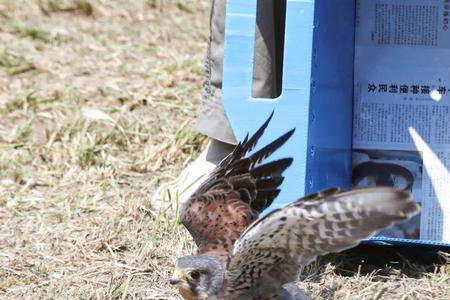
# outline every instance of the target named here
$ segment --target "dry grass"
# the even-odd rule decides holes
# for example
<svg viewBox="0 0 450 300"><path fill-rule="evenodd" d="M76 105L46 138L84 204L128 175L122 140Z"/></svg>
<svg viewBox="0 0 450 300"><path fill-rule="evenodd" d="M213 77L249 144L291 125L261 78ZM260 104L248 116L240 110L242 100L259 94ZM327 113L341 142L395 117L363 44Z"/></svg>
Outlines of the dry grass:
<svg viewBox="0 0 450 300"><path fill-rule="evenodd" d="M202 63L207 25L207 1L189 0L106 1L102 0L0 0L0 299L178 299L176 293L167 283L175 258L193 251L192 242L184 230L173 222L166 221L150 201L150 196L159 183L170 179L195 157L205 140L192 130L202 81ZM348 273L341 259L332 258L308 268L300 285L318 299L450 299L450 271L447 265L408 264L404 261L387 269L377 266L364 271L360 260L352 262Z"/></svg>

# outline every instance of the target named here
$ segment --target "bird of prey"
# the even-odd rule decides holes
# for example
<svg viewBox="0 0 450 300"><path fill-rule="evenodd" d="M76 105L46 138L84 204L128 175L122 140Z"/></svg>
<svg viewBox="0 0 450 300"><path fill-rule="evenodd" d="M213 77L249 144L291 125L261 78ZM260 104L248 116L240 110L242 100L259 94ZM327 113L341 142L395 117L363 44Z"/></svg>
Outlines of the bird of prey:
<svg viewBox="0 0 450 300"><path fill-rule="evenodd" d="M410 193L389 188L369 188L344 191L329 189L297 200L258 219L259 213L269 206L278 195L284 172L292 162L291 157L264 163L263 161L286 142L293 133L293 129L258 151L252 152L270 121L272 115L251 138L246 137L216 168L207 179L181 208L180 214L182 223L189 231L198 247L198 254L178 258L171 283L177 286L183 298L189 300L295 300L297 292L288 284L295 281L301 268L314 260L317 256L340 251L356 246L361 240L371 237L376 231L397 222L406 220L418 212L418 206L413 200Z"/></svg>

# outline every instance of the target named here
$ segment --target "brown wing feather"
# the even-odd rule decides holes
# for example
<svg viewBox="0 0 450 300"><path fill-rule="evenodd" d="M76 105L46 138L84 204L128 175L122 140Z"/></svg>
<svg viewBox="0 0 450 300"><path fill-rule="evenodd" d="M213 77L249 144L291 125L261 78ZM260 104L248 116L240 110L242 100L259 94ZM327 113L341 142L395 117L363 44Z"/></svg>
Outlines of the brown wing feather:
<svg viewBox="0 0 450 300"><path fill-rule="evenodd" d="M208 254L220 256L225 259L234 242L240 237L242 233L258 216L258 212L250 208L247 203L243 202L239 192L234 190L216 190L207 192L196 199L185 213L183 217L183 224L188 228L194 239L198 247L198 254Z"/></svg>
<svg viewBox="0 0 450 300"><path fill-rule="evenodd" d="M181 221L191 234L199 248L199 254L207 253L226 257L234 243L251 223L256 220L260 212L271 204L279 192L278 188L283 181L282 173L287 169L292 162L291 158L282 159L265 164L260 163L268 157L286 142L293 133L293 129L255 153L247 156L250 151L254 149L259 139L262 135L272 116L272 115L250 139L247 138L235 148L233 152L220 163L208 178L181 208Z"/></svg>

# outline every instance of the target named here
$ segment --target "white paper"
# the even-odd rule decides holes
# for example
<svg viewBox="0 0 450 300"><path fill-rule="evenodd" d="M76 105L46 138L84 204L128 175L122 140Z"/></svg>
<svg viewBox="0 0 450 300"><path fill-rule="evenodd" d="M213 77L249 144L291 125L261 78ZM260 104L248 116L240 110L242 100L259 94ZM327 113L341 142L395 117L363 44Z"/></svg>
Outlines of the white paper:
<svg viewBox="0 0 450 300"><path fill-rule="evenodd" d="M355 93L353 142L354 156L354 185L390 185L411 190L415 198L422 205L421 215L398 232L398 228L382 234L395 237L418 238L425 240L450 242L450 132L450 0L359 0L357 4L357 13L355 59ZM378 171L385 175L374 175Z"/></svg>

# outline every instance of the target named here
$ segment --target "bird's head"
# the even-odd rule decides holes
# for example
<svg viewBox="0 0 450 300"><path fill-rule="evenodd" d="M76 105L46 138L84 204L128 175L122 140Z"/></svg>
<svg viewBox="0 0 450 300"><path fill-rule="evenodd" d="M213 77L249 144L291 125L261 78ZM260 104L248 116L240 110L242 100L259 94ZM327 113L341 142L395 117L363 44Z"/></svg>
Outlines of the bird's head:
<svg viewBox="0 0 450 300"><path fill-rule="evenodd" d="M197 256L185 256L178 259L175 268L172 278L170 279L170 283L177 286L180 293L185 300L195 300L212 299L221 292L223 286L224 276L224 265L216 256L199 255Z"/></svg>

